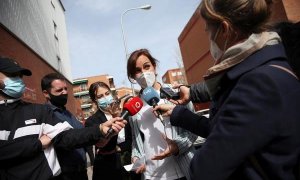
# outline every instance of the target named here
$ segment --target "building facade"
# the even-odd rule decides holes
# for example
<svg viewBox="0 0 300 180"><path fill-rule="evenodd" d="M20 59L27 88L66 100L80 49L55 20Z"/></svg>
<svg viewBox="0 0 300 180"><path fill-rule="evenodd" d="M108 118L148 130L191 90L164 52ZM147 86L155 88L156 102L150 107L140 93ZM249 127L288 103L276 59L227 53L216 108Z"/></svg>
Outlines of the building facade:
<svg viewBox="0 0 300 180"><path fill-rule="evenodd" d="M175 69L171 69L166 72L162 77L162 82L168 84L187 84L186 78L184 73L184 69L182 68L177 68Z"/></svg>
<svg viewBox="0 0 300 180"><path fill-rule="evenodd" d="M65 17L65 10L61 0L28 0L24 1L14 0L2 0L0 3L0 56L12 58L18 61L20 65L31 70L33 75L30 77L24 77L26 88L23 99L31 102L40 103L44 103L45 99L42 93L40 86L41 77L48 73L58 72L65 76L68 81L68 88L72 90L72 84L71 67L69 55ZM71 110L74 114L76 111L75 99L71 97L68 100L67 108Z"/></svg>
<svg viewBox="0 0 300 180"><path fill-rule="evenodd" d="M41 1L37 0L28 0L24 1L12 0L7 0L3 1L0 1L0 21L2 26L3 26L17 37L44 60L56 70L62 73L68 80L72 80L69 54L65 18L65 10L63 5L60 0L45 0Z"/></svg>

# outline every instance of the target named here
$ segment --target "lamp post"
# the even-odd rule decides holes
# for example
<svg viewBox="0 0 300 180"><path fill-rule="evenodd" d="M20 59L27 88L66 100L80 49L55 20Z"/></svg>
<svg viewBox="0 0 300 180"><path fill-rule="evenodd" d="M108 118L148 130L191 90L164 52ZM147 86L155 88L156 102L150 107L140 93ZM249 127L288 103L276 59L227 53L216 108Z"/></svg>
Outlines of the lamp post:
<svg viewBox="0 0 300 180"><path fill-rule="evenodd" d="M121 16L121 24L122 34L124 47L126 58L126 62L128 58L128 51L127 46L126 39L123 26L123 18L126 13L133 10L139 10L137 9L147 10L151 9L151 5L144 5L139 7L133 8L131 8L124 11ZM133 83L130 82L133 96L135 95L133 84Z"/></svg>

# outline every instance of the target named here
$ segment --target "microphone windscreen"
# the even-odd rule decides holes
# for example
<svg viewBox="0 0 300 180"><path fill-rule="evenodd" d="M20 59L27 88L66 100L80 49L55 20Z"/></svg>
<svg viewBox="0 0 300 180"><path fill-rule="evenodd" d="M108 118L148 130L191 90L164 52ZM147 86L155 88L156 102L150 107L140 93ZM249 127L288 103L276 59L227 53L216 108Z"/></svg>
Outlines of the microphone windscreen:
<svg viewBox="0 0 300 180"><path fill-rule="evenodd" d="M147 104L152 106L154 105L153 102L155 102L157 104L160 100L159 94L156 91L153 87L148 87L144 89L142 93L142 97L146 102Z"/></svg>
<svg viewBox="0 0 300 180"><path fill-rule="evenodd" d="M143 104L142 100L138 97L134 97L130 99L124 104L123 109L123 111L126 111L127 110L130 114L132 116L139 112L143 106Z"/></svg>

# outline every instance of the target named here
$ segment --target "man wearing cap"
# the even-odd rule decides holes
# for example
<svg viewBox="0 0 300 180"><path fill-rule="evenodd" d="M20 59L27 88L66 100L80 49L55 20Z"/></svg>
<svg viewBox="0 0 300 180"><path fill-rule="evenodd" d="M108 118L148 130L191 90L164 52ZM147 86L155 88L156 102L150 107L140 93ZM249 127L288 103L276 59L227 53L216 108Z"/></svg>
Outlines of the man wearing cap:
<svg viewBox="0 0 300 180"><path fill-rule="evenodd" d="M56 153L54 149L71 149L88 145L93 144L105 136L111 126L117 134L125 125L126 121L120 118L114 118L101 125L82 129L74 129L66 122L63 123L53 116L53 111L45 105L35 104L22 101L21 98L25 88L25 85L22 79L22 75L30 76L32 71L20 67L18 63L12 59L0 57L0 179L11 180L47 180L52 178L60 173L61 169L56 157Z"/></svg>

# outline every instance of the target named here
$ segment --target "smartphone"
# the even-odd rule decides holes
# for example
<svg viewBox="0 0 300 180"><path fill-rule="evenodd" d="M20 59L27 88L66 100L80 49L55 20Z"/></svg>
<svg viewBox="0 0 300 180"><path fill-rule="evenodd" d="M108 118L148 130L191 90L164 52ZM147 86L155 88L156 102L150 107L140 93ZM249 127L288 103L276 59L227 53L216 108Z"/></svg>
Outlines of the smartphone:
<svg viewBox="0 0 300 180"><path fill-rule="evenodd" d="M180 96L178 92L174 92L171 88L167 87L162 87L160 90L160 96L162 99L166 99L166 98L170 99L177 100L181 97Z"/></svg>

